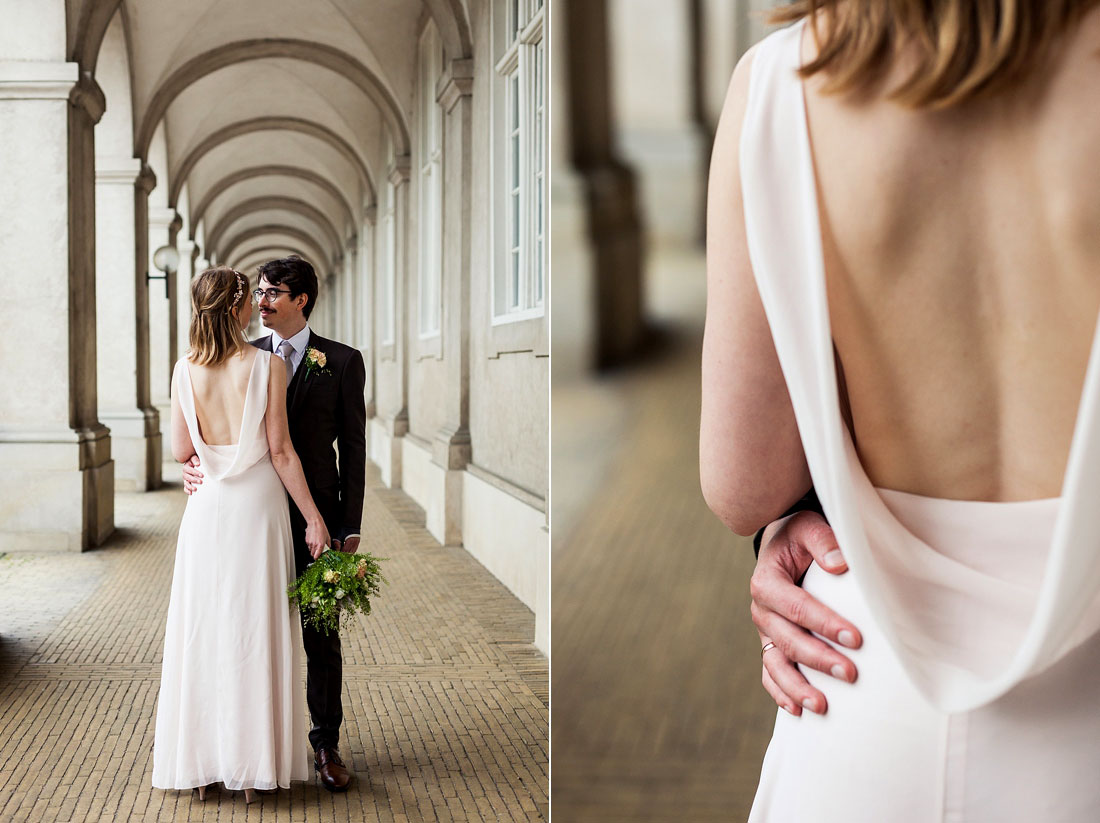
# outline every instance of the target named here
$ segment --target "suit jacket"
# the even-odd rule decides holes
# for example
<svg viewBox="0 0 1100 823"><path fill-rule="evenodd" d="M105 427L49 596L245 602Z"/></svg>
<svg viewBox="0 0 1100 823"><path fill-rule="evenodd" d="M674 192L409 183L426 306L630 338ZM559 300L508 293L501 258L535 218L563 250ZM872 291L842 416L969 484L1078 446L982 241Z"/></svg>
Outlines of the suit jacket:
<svg viewBox="0 0 1100 823"><path fill-rule="evenodd" d="M315 369L307 376L308 362L303 358L287 389L287 409L290 438L302 465L307 484L333 538L343 540L347 535L360 532L364 492L366 450L365 445L366 412L364 399L365 367L361 353L352 347L323 337L310 330L307 346L325 353L327 361L324 370ZM250 343L264 351L272 351L270 333ZM305 522L290 499L292 520ZM295 528L295 543L304 543L304 533Z"/></svg>

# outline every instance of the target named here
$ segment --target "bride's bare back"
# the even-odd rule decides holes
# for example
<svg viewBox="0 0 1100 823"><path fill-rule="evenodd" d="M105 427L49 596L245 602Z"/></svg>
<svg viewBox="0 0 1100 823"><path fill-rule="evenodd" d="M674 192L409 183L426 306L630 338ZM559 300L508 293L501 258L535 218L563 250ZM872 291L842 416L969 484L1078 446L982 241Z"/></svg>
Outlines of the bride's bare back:
<svg viewBox="0 0 1100 823"><path fill-rule="evenodd" d="M1100 301L1100 60L1100 12L1092 12L1058 44L1052 69L1019 93L939 111L912 111L881 100L819 94L820 79L807 80L807 111L818 184L833 336L844 372L857 445L865 468L874 485L937 497L984 500L1017 500L1059 496ZM807 33L803 52L812 53L812 39Z"/></svg>
<svg viewBox="0 0 1100 823"><path fill-rule="evenodd" d="M238 443L249 381L253 365L258 354L258 349L247 345L239 354L230 356L217 366L203 366L192 363L188 364L194 396L196 414L202 439L207 445L234 445Z"/></svg>

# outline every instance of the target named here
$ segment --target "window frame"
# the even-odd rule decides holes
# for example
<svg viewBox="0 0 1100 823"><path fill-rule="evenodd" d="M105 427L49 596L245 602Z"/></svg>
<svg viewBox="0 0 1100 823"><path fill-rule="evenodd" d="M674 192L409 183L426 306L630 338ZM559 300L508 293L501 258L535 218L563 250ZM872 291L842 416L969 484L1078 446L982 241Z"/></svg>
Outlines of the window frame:
<svg viewBox="0 0 1100 823"><path fill-rule="evenodd" d="M490 323L493 328L531 321L544 327L547 310L546 275L548 268L548 198L546 165L548 133L546 68L547 14L542 0L510 0L503 21L496 21L498 53L503 53L494 67L493 121L494 154L493 173L494 211L492 229L501 242L494 240L493 269L490 300Z"/></svg>
<svg viewBox="0 0 1100 823"><path fill-rule="evenodd" d="M444 68L442 41L435 23L429 20L418 38L418 101L420 122L417 144L417 194L418 200L417 241L417 331L419 341L429 341L442 336L443 314L443 205L444 120L442 108L438 103L436 89Z"/></svg>

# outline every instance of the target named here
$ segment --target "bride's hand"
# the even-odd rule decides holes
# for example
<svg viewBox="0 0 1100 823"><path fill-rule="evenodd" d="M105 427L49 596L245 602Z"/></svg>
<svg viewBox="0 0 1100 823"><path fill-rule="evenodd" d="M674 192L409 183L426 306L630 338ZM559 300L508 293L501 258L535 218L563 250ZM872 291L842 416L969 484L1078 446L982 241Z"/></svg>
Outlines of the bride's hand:
<svg viewBox="0 0 1100 823"><path fill-rule="evenodd" d="M323 520L319 518L317 520L307 524L306 535L306 543L312 557L315 561L330 543L329 533Z"/></svg>
<svg viewBox="0 0 1100 823"><path fill-rule="evenodd" d="M856 627L800 588L800 580L813 561L830 574L839 574L848 570L832 530L820 513L805 511L773 523L765 530L757 565L750 582L752 618L760 634L761 648L774 643L762 656L762 683L778 705L794 715L800 715L803 707L821 714L828 710L825 695L811 685L795 665L801 664L849 682L855 682L857 672L853 662L810 632L815 633L841 646L858 649L862 640Z"/></svg>

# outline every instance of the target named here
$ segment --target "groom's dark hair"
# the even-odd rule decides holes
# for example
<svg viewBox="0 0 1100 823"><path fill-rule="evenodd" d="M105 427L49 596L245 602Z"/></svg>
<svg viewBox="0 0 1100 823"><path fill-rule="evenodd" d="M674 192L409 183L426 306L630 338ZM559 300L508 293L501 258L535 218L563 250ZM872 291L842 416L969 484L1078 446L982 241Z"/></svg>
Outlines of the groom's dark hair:
<svg viewBox="0 0 1100 823"><path fill-rule="evenodd" d="M291 299L301 294L307 295L307 302L303 309L304 316L308 319L316 302L318 294L318 280L312 265L297 255L290 256L269 261L260 265L258 269L259 276L273 285L282 285L289 289Z"/></svg>

